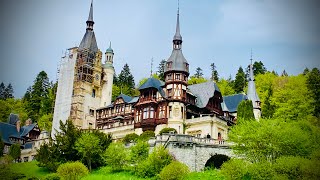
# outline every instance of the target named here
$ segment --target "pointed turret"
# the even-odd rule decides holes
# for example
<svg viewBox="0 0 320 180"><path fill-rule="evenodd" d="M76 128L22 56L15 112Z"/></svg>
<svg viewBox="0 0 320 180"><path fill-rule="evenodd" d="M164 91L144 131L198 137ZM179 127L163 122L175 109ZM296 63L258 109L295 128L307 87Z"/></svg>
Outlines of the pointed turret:
<svg viewBox="0 0 320 180"><path fill-rule="evenodd" d="M87 26L86 28L86 32L79 46L79 50L88 49L94 52L97 52L98 50L98 48L95 36L93 29L94 22L93 19L93 2L91 2L91 4L88 19L86 22Z"/></svg>
<svg viewBox="0 0 320 180"><path fill-rule="evenodd" d="M165 73L169 71L177 71L186 73L188 76L189 72L189 65L187 61L183 55L181 47L182 43L182 37L180 33L180 29L179 12L179 6L178 8L177 15L176 30L175 34L173 38L173 48L172 53L168 60L167 61L165 68Z"/></svg>
<svg viewBox="0 0 320 180"><path fill-rule="evenodd" d="M261 114L260 108L261 110L260 104L260 100L257 93L254 80L255 81L254 77L252 61L252 54L251 56L251 64L249 66L249 73L248 86L247 95L248 99L252 101L253 106L254 110L255 118L258 119L260 118ZM259 115L255 112L257 109L258 110Z"/></svg>
<svg viewBox="0 0 320 180"><path fill-rule="evenodd" d="M105 55L105 66L112 66L113 62L113 57L114 53L112 48L111 47L111 42L110 40L109 48L106 50Z"/></svg>

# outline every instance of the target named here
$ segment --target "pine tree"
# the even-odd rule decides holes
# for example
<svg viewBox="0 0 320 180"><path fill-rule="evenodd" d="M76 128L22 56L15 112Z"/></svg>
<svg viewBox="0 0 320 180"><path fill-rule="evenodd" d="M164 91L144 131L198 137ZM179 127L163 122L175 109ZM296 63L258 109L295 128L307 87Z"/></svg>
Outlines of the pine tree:
<svg viewBox="0 0 320 180"><path fill-rule="evenodd" d="M281 75L282 76L288 76L287 72L284 70L283 71Z"/></svg>
<svg viewBox="0 0 320 180"><path fill-rule="evenodd" d="M0 87L0 99L3 100L5 99L5 88L6 88L3 82L1 82Z"/></svg>
<svg viewBox="0 0 320 180"><path fill-rule="evenodd" d="M12 98L14 98L13 93L14 93L13 88L10 82L6 88L5 89L5 93L4 91L5 97L5 99Z"/></svg>
<svg viewBox="0 0 320 180"><path fill-rule="evenodd" d="M127 63L126 63L123 68L118 77L118 82L117 82L118 84L117 85L123 86L127 86L133 89L135 85L133 76L130 71L130 69Z"/></svg>
<svg viewBox="0 0 320 180"><path fill-rule="evenodd" d="M306 75L310 72L308 68L306 67L303 72L303 75Z"/></svg>
<svg viewBox="0 0 320 180"><path fill-rule="evenodd" d="M164 73L164 69L166 62L164 59L160 61L162 62L159 63L157 74L158 72L158 78L159 76L160 80L165 81Z"/></svg>
<svg viewBox="0 0 320 180"><path fill-rule="evenodd" d="M245 85L246 81L245 76L245 74L242 67L240 66L236 75L234 83L234 89L236 93L240 93L243 92Z"/></svg>
<svg viewBox="0 0 320 180"><path fill-rule="evenodd" d="M307 77L307 86L310 91L311 89L312 95L314 99L314 104L315 108L314 113L315 116L320 117L320 70L316 68L313 68L310 72Z"/></svg>
<svg viewBox="0 0 320 180"><path fill-rule="evenodd" d="M201 68L199 67L197 67L196 72L194 75L194 77L198 78L203 77L203 73Z"/></svg>
<svg viewBox="0 0 320 180"><path fill-rule="evenodd" d="M216 69L216 67L214 63L211 63L210 67L211 65L211 78L210 79L216 82L220 81L219 80L218 73Z"/></svg>

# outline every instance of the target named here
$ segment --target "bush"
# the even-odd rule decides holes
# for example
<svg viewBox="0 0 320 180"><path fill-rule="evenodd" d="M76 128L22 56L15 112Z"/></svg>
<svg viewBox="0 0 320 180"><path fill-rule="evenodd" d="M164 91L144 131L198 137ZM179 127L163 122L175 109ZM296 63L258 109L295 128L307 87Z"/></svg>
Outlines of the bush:
<svg viewBox="0 0 320 180"><path fill-rule="evenodd" d="M155 147L153 151L148 157L147 159L138 164L135 174L140 177L144 177L142 178L148 177L152 177L156 175L161 172L161 171L166 165L170 164L173 159L171 155L169 154L168 150L163 147L164 146L158 146L160 147Z"/></svg>
<svg viewBox="0 0 320 180"><path fill-rule="evenodd" d="M131 162L135 164L140 162L144 160L148 157L149 151L149 144L146 142L142 141L138 141L138 143L130 148L131 152L130 151L130 156Z"/></svg>
<svg viewBox="0 0 320 180"><path fill-rule="evenodd" d="M273 179L275 177L275 173L270 162L264 161L266 162L259 162L251 164L248 167L248 173L251 179L262 179L260 180L269 179Z"/></svg>
<svg viewBox="0 0 320 180"><path fill-rule="evenodd" d="M89 172L88 168L83 164L81 162L75 161L77 162L68 162L60 165L57 170L57 173L61 179L65 179L70 180L68 179L75 180L82 178L80 177L86 176Z"/></svg>
<svg viewBox="0 0 320 180"><path fill-rule="evenodd" d="M9 154L15 161L20 158L21 154L21 152L20 145L18 144L12 144L10 147Z"/></svg>
<svg viewBox="0 0 320 180"><path fill-rule="evenodd" d="M230 160L222 164L220 173L221 172L227 179L242 179L248 176L248 167L249 163L247 161L240 159L230 159Z"/></svg>
<svg viewBox="0 0 320 180"><path fill-rule="evenodd" d="M140 140L147 141L151 138L149 137L155 137L155 133L152 131L146 131L142 133L139 138Z"/></svg>
<svg viewBox="0 0 320 180"><path fill-rule="evenodd" d="M127 134L123 139L123 142L126 143L137 142L138 138L139 140L139 135L138 135L135 133L129 133L131 134Z"/></svg>
<svg viewBox="0 0 320 180"><path fill-rule="evenodd" d="M173 161L168 165L163 168L159 176L161 180L180 180L184 178L190 171L188 167L184 164L177 161Z"/></svg>
<svg viewBox="0 0 320 180"><path fill-rule="evenodd" d="M111 143L104 153L104 158L106 163L111 167L113 171L122 171L125 165L128 161L128 154L123 144L119 143Z"/></svg>
<svg viewBox="0 0 320 180"><path fill-rule="evenodd" d="M59 174L53 173L51 174L50 174L44 177L46 178L43 179L48 180L60 180L60 177L57 175Z"/></svg>
<svg viewBox="0 0 320 180"><path fill-rule="evenodd" d="M164 128L158 133L161 135L164 133L169 133L173 131L175 133L177 133L177 130L173 128Z"/></svg>

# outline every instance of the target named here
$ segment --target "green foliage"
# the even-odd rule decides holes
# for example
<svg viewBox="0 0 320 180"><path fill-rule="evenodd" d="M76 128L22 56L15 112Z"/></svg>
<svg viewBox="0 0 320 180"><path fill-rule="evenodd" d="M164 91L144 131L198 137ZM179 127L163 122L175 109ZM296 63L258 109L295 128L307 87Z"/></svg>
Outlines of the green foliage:
<svg viewBox="0 0 320 180"><path fill-rule="evenodd" d="M275 107L274 117L278 118L278 117L282 118L295 119L293 120L308 118L313 114L314 110L314 105L313 107L314 100L312 97L312 92L307 88L306 81L306 76L299 75L297 76L289 76L291 77L285 76L276 78L273 85L273 95L271 99L272 102Z"/></svg>
<svg viewBox="0 0 320 180"><path fill-rule="evenodd" d="M147 159L138 164L135 173L137 176L145 178L146 177L151 177L155 176L159 173L160 173L163 168L164 167L172 162L173 158L172 157L169 153L167 149L166 150L163 146L159 146L154 148L153 152L149 155Z"/></svg>
<svg viewBox="0 0 320 180"><path fill-rule="evenodd" d="M2 139L1 132L0 135L0 157L4 156L3 155L3 152L5 144L4 143Z"/></svg>
<svg viewBox="0 0 320 180"><path fill-rule="evenodd" d="M276 175L274 169L272 168L272 164L269 162L258 162L256 163L250 164L248 167L248 176L252 179L262 179L260 180L271 179Z"/></svg>
<svg viewBox="0 0 320 180"><path fill-rule="evenodd" d="M320 70L314 67L310 73L308 73L307 80L307 85L308 89L312 92L312 96L314 99L313 106L314 104L314 110L313 114L317 117L320 118Z"/></svg>
<svg viewBox="0 0 320 180"><path fill-rule="evenodd" d="M221 174L225 176L227 180L228 179L232 180L235 179L244 179L244 177L248 176L248 169L249 163L246 161L242 159L232 159L224 163L221 168Z"/></svg>
<svg viewBox="0 0 320 180"><path fill-rule="evenodd" d="M205 82L209 81L208 80L202 77L196 78L198 77L193 76L192 75L188 81L188 85L199 84Z"/></svg>
<svg viewBox="0 0 320 180"><path fill-rule="evenodd" d="M15 163L9 164L10 172L18 173L16 174L24 175L25 177L24 179L34 178L36 177L38 179L42 179L47 175L50 173L46 168L38 167L36 161L30 161L32 162Z"/></svg>
<svg viewBox="0 0 320 180"><path fill-rule="evenodd" d="M10 82L6 88L3 82L1 82L0 87L0 100L5 100L10 98L14 98L13 93L13 88Z"/></svg>
<svg viewBox="0 0 320 180"><path fill-rule="evenodd" d="M211 78L209 78L213 81L218 82L219 80L218 73L216 69L216 67L214 63L212 63L210 64L211 70Z"/></svg>
<svg viewBox="0 0 320 180"><path fill-rule="evenodd" d="M59 163L60 158L60 154L54 154L56 153L60 153L56 145L55 147L51 141L50 144L50 145L46 143L41 145L40 147L41 148L37 150L37 154L35 157L38 163L36 164L40 167L44 167L53 172L56 171L56 170L61 163L60 161Z"/></svg>
<svg viewBox="0 0 320 180"><path fill-rule="evenodd" d="M138 143L131 147L130 150L130 159L133 164L135 164L140 163L140 162L145 160L148 156L149 152L149 144L147 142L143 141L138 141Z"/></svg>
<svg viewBox="0 0 320 180"><path fill-rule="evenodd" d="M319 128L314 126L310 123L305 121L298 122L280 119L260 119L260 121L245 121L233 127L232 128L229 134L229 140L234 143L233 149L235 153L241 156L244 155L246 159L252 162L259 162L264 161L273 162L281 156L288 156L292 155L295 156L308 157L319 147L320 141L320 132Z"/></svg>
<svg viewBox="0 0 320 180"><path fill-rule="evenodd" d="M60 180L60 179L59 175L55 173L50 173L52 174L48 174L47 177L46 175L44 179L47 180Z"/></svg>
<svg viewBox="0 0 320 180"><path fill-rule="evenodd" d="M0 121L3 122L8 122L8 118L10 114L11 113L18 114L21 123L24 124L25 120L27 120L28 116L28 114L25 108L25 103L19 99L16 99L11 98L4 100L0 100Z"/></svg>
<svg viewBox="0 0 320 180"><path fill-rule="evenodd" d="M49 114L45 114L41 116L37 122L37 125L38 123L40 129L42 130L46 130L46 131L50 132L52 128L53 114L51 113L47 113Z"/></svg>
<svg viewBox="0 0 320 180"><path fill-rule="evenodd" d="M9 151L9 155L15 160L19 159L21 155L21 151L20 146L19 144L12 144L10 147Z"/></svg>
<svg viewBox="0 0 320 180"><path fill-rule="evenodd" d="M199 78L203 77L203 70L199 67L196 68L196 73L194 75L195 78Z"/></svg>
<svg viewBox="0 0 320 180"><path fill-rule="evenodd" d="M240 66L236 75L234 83L234 87L233 87L235 92L238 93L240 93L244 91L244 88L246 84L245 74L242 67Z"/></svg>
<svg viewBox="0 0 320 180"><path fill-rule="evenodd" d="M164 133L168 133L172 132L177 133L177 130L174 128L164 128L158 133L161 135Z"/></svg>
<svg viewBox="0 0 320 180"><path fill-rule="evenodd" d="M89 172L86 166L82 164L83 163L76 161L78 162L68 162L60 165L57 170L57 173L61 179L72 180L76 180L81 178L82 177L86 176Z"/></svg>
<svg viewBox="0 0 320 180"><path fill-rule="evenodd" d="M165 81L164 72L164 68L166 64L166 60L164 59L163 58L159 64L157 73L160 80Z"/></svg>
<svg viewBox="0 0 320 180"><path fill-rule="evenodd" d="M151 137L155 137L155 133L152 131L147 130L149 131L145 131L140 135L139 139L145 141L149 140Z"/></svg>
<svg viewBox="0 0 320 180"><path fill-rule="evenodd" d="M111 167L113 171L119 171L123 170L124 166L127 164L128 160L128 153L123 144L119 143L111 143L104 153L104 158L106 163Z"/></svg>
<svg viewBox="0 0 320 180"><path fill-rule="evenodd" d="M253 105L251 100L244 100L240 102L237 109L237 117L240 123L242 122L240 121L254 120L255 116L254 118L253 107Z"/></svg>
<svg viewBox="0 0 320 180"><path fill-rule="evenodd" d="M123 139L123 142L126 143L137 142L138 138L139 140L139 135L138 135L135 133L129 133L131 134L127 134Z"/></svg>
<svg viewBox="0 0 320 180"><path fill-rule="evenodd" d="M253 65L253 70L254 76L258 75L259 74L264 74L268 71L267 70L262 62L260 60L259 62L255 61Z"/></svg>
<svg viewBox="0 0 320 180"><path fill-rule="evenodd" d="M184 179L185 180L196 180L194 179L203 180L223 180L226 178L220 173L221 172L215 169L209 169L211 170L207 170L198 172L192 172L187 175Z"/></svg>
<svg viewBox="0 0 320 180"><path fill-rule="evenodd" d="M233 85L231 80L227 80L222 78L217 82L217 84L220 90L222 95L225 96L235 94L235 92L233 88Z"/></svg>
<svg viewBox="0 0 320 180"><path fill-rule="evenodd" d="M102 150L100 145L100 141L98 137L91 133L85 132L87 133L83 133L77 140L75 144L75 148L78 152L78 153L82 155L82 156L86 161L87 166L89 167L89 171L91 171L91 162L94 156L99 155L101 154Z"/></svg>
<svg viewBox="0 0 320 180"><path fill-rule="evenodd" d="M190 172L189 168L185 164L181 163L178 161L173 161L168 165L163 168L159 175L160 179L163 180L181 180L185 177L186 177L189 172Z"/></svg>
<svg viewBox="0 0 320 180"><path fill-rule="evenodd" d="M124 85L132 89L133 89L135 85L133 76L132 75L130 71L130 69L127 63L126 63L120 73L117 79L116 85L119 86Z"/></svg>

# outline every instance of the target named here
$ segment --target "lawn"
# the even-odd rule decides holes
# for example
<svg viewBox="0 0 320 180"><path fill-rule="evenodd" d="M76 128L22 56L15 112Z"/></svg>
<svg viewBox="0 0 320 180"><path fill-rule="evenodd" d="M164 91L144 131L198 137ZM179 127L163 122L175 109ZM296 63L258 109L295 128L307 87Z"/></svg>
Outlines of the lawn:
<svg viewBox="0 0 320 180"><path fill-rule="evenodd" d="M30 161L32 162L18 163L12 163L10 166L10 170L13 172L17 173L21 173L25 175L26 177L22 179L27 179L32 177L36 177L40 179L44 178L44 177L50 173L46 168L38 167L36 161Z"/></svg>
<svg viewBox="0 0 320 180"><path fill-rule="evenodd" d="M140 178L134 175L127 171L117 172L116 173L112 172L111 171L110 167L103 167L101 168L93 171L88 175L82 178L82 180L100 180L104 179L129 180L142 180L146 178ZM27 177L23 178L25 180L32 177L35 177L39 179L44 179L44 177L50 173L47 169L43 168L37 166L37 162L35 161L31 161L33 162L19 163L14 163L10 165L10 168L12 172L24 174ZM202 180L212 180L216 179L217 180L221 180L226 179L216 170L206 170L208 171L200 172L192 172L183 179L188 180L197 180L195 179ZM151 178L154 179L156 178Z"/></svg>

